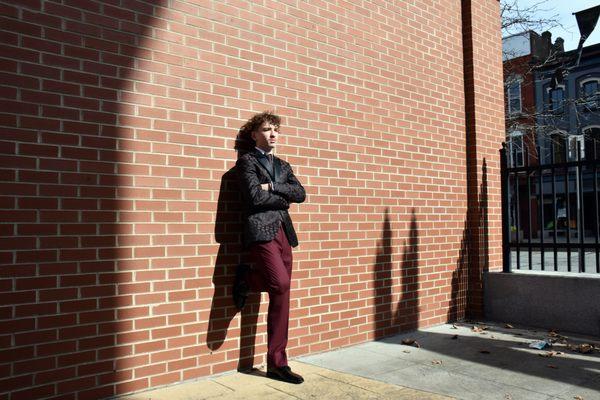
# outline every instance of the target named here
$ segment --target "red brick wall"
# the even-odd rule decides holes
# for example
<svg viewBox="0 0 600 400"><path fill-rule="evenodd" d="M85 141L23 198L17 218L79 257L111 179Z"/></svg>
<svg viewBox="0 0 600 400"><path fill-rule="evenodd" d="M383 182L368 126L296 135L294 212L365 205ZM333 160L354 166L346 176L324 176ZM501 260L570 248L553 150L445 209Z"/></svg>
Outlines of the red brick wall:
<svg viewBox="0 0 600 400"><path fill-rule="evenodd" d="M467 172L468 209L466 223L468 228L467 243L468 273L457 271L463 293L466 286L467 301L463 303L466 317L479 318L483 317L483 274L489 270L502 270L502 244L500 166L499 150L504 134L503 74L501 56L500 20L498 4L493 1L469 0L463 2L465 57L465 81L468 155Z"/></svg>
<svg viewBox="0 0 600 400"><path fill-rule="evenodd" d="M283 144L277 153L291 162L308 192L307 202L291 209L301 244L295 251L289 353L292 357L353 344L403 330L432 325L463 315L469 293L461 283L469 264L501 268L498 151L503 136L502 85L497 0L472 1L473 24L464 25L460 1L372 2L349 3L340 1L294 2L78 1L0 0L1 59L0 118L0 290L0 399L85 399L106 397L221 372L264 361L266 294L259 308L257 298L240 316L229 300L233 267L246 256L240 250L239 200L232 168L235 162L234 139L241 124L254 113L271 108L284 117ZM468 203L484 180L488 184L485 230L468 225ZM473 260L471 241L486 253L486 260ZM463 46L463 34L473 31L473 53ZM467 159L475 162L477 174L468 182ZM466 134L477 138L468 155ZM471 75L463 73L464 62L473 66ZM464 93L474 93L472 110ZM487 175L480 172L485 158Z"/></svg>

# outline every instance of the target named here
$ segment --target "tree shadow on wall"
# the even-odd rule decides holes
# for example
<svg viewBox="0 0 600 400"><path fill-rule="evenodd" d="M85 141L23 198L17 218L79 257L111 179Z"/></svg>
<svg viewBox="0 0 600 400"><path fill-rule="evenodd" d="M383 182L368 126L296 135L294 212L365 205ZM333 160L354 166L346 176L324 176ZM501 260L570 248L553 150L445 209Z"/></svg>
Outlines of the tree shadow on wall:
<svg viewBox="0 0 600 400"><path fill-rule="evenodd" d="M394 316L393 325L397 326L400 331L408 331L418 329L419 313L419 267L418 230L415 210L413 209L411 215L411 220L408 238L404 245L404 250L401 263L401 297L398 303Z"/></svg>
<svg viewBox="0 0 600 400"><path fill-rule="evenodd" d="M489 256L488 239L489 235L488 220L488 209L487 164L484 157L482 168L482 180L478 191L474 193L468 189L467 212L467 217L464 225L459 256L456 268L452 275L451 292L451 299L447 316L449 321L457 321L467 319L477 319L483 317L483 275L489 268Z"/></svg>
<svg viewBox="0 0 600 400"><path fill-rule="evenodd" d="M232 302L232 291L236 267L239 263L248 261L248 254L242 250L242 234L243 230L242 213L242 200L238 185L235 166L223 175L220 187L215 225L215 239L220 245L216 259L212 281L214 288L206 340L207 347L212 351L217 351L222 347L227 337L228 332L237 338L239 332L239 353L237 370L245 370L250 368L254 365L257 323L260 304L260 293L250 293L245 306L241 313L240 326L235 330L229 330L231 323L238 311ZM235 346L226 346L223 352L236 351Z"/></svg>
<svg viewBox="0 0 600 400"><path fill-rule="evenodd" d="M392 256L393 250L393 237L388 208L385 212L381 240L377 247L377 252L374 270L375 298L374 303L375 313L375 339L377 339L396 334L400 331L416 329L418 325L419 312L418 305L418 231L414 208L412 213L408 240L405 244L401 264L401 297L394 312L393 289L394 285Z"/></svg>

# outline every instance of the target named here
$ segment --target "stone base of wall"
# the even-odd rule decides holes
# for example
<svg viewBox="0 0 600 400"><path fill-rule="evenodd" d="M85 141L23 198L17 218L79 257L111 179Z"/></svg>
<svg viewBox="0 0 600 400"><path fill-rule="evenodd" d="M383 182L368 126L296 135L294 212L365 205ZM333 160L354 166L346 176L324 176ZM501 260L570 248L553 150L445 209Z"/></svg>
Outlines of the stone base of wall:
<svg viewBox="0 0 600 400"><path fill-rule="evenodd" d="M488 320L514 323L582 334L600 336L600 277L591 276L575 276L563 274L539 274L519 272L508 273L496 272L488 272L484 278L485 308L485 316Z"/></svg>

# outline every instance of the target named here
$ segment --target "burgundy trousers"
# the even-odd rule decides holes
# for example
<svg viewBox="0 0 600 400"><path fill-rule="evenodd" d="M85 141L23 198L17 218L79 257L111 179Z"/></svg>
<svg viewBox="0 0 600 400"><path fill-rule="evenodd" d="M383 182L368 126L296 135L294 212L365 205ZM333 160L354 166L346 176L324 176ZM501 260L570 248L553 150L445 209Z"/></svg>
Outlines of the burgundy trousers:
<svg viewBox="0 0 600 400"><path fill-rule="evenodd" d="M290 303L290 288L293 258L291 248L282 226L272 241L253 243L250 247L250 254L254 262L254 266L248 277L248 283L252 291L256 292L267 291L269 295L269 303L267 321L268 340L267 363L269 367L280 367L288 365L287 361L286 348L288 340L289 311Z"/></svg>

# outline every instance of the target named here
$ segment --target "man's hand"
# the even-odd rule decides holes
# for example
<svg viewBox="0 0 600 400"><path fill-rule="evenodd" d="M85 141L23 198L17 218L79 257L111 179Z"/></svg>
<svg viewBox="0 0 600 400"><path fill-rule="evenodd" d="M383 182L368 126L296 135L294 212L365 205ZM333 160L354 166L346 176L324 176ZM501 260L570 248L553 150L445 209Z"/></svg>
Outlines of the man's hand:
<svg viewBox="0 0 600 400"><path fill-rule="evenodd" d="M267 183L263 184L261 184L261 186L262 190L269 191L269 184Z"/></svg>

